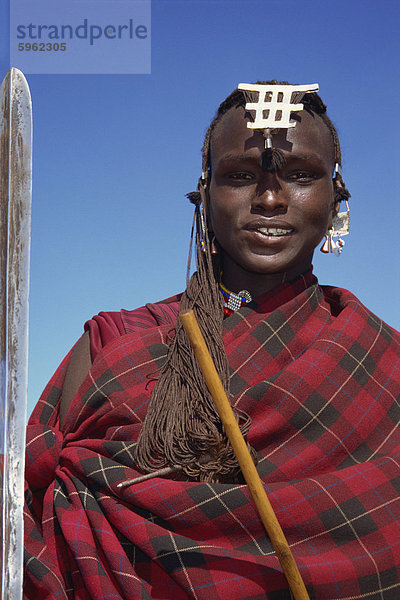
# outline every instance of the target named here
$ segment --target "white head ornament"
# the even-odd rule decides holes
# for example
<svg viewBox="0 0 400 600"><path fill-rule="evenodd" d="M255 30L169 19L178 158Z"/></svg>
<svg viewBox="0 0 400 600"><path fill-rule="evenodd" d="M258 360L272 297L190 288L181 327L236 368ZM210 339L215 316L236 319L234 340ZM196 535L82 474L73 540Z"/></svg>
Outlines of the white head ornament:
<svg viewBox="0 0 400 600"><path fill-rule="evenodd" d="M306 92L316 92L319 88L319 84L297 85L271 84L252 84L240 83L237 89L253 92L258 92L258 102L247 102L245 106L246 110L255 111L255 116L254 121L247 122L247 127L254 129L269 129L288 128L295 127L296 122L290 122L291 112L303 110L303 105L300 101ZM295 102L292 103L292 97L295 92Z"/></svg>
<svg viewBox="0 0 400 600"><path fill-rule="evenodd" d="M254 119L247 122L247 127L253 129L262 129L265 140L265 150L262 155L262 168L268 171L275 171L281 168L285 162L284 156L280 150L273 149L272 136L278 129L286 129L295 127L296 122L291 120L291 112L300 111L304 108L301 101L305 93L318 91L318 84L299 85L279 84L254 84L240 83L237 88L244 91L247 102L245 106L246 111L255 111ZM258 100L254 101L254 92L258 93Z"/></svg>

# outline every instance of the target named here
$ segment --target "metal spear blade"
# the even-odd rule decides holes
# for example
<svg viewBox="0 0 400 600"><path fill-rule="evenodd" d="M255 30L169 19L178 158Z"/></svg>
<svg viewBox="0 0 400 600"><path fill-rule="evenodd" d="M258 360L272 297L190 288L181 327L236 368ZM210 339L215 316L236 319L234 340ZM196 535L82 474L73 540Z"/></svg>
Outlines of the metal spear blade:
<svg viewBox="0 0 400 600"><path fill-rule="evenodd" d="M3 456L2 467L0 471L0 496L2 511L1 546L0 551L2 582L2 600L17 600L22 597L23 567L23 528L24 472L27 380L29 262L30 242L32 123L31 98L26 80L19 70L12 68L5 77L0 90L0 109L1 113L0 134L0 452Z"/></svg>

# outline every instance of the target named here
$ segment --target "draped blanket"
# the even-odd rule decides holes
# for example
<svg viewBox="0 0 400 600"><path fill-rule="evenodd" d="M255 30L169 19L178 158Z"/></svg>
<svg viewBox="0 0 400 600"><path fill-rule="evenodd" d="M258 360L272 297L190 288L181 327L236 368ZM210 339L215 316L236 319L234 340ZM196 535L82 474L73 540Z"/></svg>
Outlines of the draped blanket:
<svg viewBox="0 0 400 600"><path fill-rule="evenodd" d="M321 288L315 279L301 278L259 298L224 320L224 339L231 371L231 403L253 417L248 439L260 455L257 467L312 599L331 600L394 600L400 598L400 335L368 311L351 293L335 288ZM26 533L26 599L113 599L282 600L291 598L286 580L245 485L189 482L176 477L156 478L121 489L117 483L138 476L133 459L135 446L158 370L165 360L173 323L160 325L155 320L139 330L123 335L104 345L74 400L60 431L58 409L69 355L59 367L42 396L28 426L25 523Z"/></svg>

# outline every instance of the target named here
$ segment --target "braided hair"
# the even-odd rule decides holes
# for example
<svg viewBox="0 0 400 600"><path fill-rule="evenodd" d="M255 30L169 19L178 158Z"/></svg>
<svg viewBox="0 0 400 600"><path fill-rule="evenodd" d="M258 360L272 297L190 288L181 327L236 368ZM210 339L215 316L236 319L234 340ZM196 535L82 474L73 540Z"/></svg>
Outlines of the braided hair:
<svg viewBox="0 0 400 600"><path fill-rule="evenodd" d="M168 466L181 472L183 477L202 481L231 482L240 479L240 469L182 325L178 318L174 337L169 347L166 361L160 371L136 447L135 460L137 467L147 474ZM206 133L202 153L202 175L197 192L191 192L188 196L195 208L191 239L195 238L195 252L197 269L188 282L180 303L180 311L193 310L205 339L223 385L229 398L229 367L222 337L223 325L223 298L218 285L221 271L220 255L210 254L210 234L207 221L205 186L211 166L210 155L211 140L216 127L224 115L232 108L245 105L246 97L243 91L235 89L221 104ZM335 163L341 166L341 152L337 131L326 112L326 107L316 92L305 94L302 100L304 110L319 115L330 131L333 143ZM333 181L335 207L350 197L340 173L337 168ZM251 424L251 418L245 413L235 408L235 414L243 435L246 436ZM260 84L287 84L287 82L267 81ZM249 447L255 460L256 453ZM188 274L190 269L190 259L189 255Z"/></svg>

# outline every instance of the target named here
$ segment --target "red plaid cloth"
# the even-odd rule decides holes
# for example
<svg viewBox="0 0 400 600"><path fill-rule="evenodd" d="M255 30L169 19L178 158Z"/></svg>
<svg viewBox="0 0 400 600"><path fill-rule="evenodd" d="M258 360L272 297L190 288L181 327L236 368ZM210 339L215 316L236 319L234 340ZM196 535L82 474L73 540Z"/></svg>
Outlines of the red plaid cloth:
<svg viewBox="0 0 400 600"><path fill-rule="evenodd" d="M253 423L247 438L260 454L259 471L312 599L331 600L397 600L400 596L400 402L400 335L368 311L352 294L342 289L322 288L307 276L269 293L226 319L224 339L231 369L232 404L252 415ZM41 398L28 426L26 512L26 599L114 599L281 600L290 598L287 583L245 485L211 484L156 478L121 490L117 482L137 476L133 461L134 448L152 390L152 376L165 359L171 324L166 323L119 336L101 350L73 402L60 433L57 412L68 357L58 369Z"/></svg>

